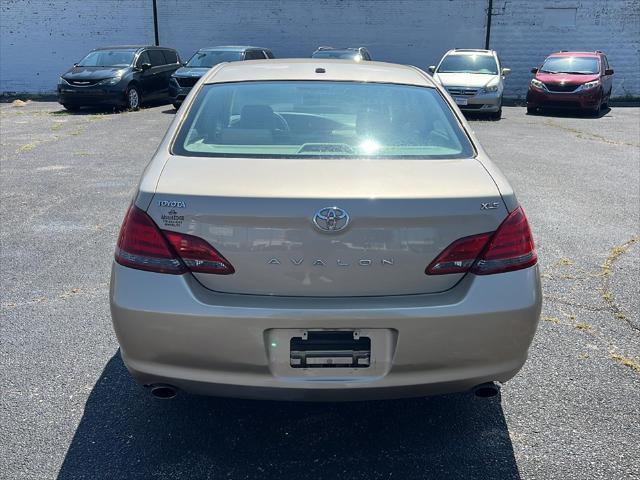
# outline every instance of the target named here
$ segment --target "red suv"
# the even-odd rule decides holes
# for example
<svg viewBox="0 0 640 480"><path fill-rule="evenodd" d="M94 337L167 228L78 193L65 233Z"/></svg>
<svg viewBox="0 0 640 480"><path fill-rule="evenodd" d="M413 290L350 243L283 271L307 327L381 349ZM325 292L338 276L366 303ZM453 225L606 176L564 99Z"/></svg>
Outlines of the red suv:
<svg viewBox="0 0 640 480"><path fill-rule="evenodd" d="M590 52L576 52L560 51L547 57L540 68L534 68L530 71L535 74L529 85L527 96L527 113L534 113L541 107L561 107L578 108L589 112L595 115L599 114L603 106L607 106L611 95L613 75L614 71L610 67L606 56L602 51Z"/></svg>

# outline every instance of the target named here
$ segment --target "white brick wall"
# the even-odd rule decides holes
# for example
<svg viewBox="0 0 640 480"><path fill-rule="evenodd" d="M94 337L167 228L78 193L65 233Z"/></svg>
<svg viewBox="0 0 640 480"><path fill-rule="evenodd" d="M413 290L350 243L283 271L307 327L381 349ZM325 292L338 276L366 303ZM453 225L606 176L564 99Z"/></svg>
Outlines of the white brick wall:
<svg viewBox="0 0 640 480"><path fill-rule="evenodd" d="M0 92L51 92L55 90L58 76L80 59L90 50L100 46L118 44L153 44L154 38L151 0L58 0L54 1L32 0L2 0L0 4Z"/></svg>
<svg viewBox="0 0 640 480"><path fill-rule="evenodd" d="M484 46L487 1L483 0L249 0L238 1L218 0L158 0L159 32L162 43L175 46L186 60L197 49L204 46L246 44L270 47L277 57L309 57L318 45L346 46L365 45L376 60L413 64L425 68L436 61L447 50L454 47L480 47Z"/></svg>
<svg viewBox="0 0 640 480"><path fill-rule="evenodd" d="M613 90L613 97L640 96L640 0L494 0L491 34L491 47L500 53L504 66L512 68L513 73L507 80L505 95L514 98L523 98L526 94L528 83L532 77L529 69L539 66L548 53L560 50L594 51L601 50L605 52L615 72ZM558 27L549 25L549 17L545 18L545 8L576 8L575 27Z"/></svg>
<svg viewBox="0 0 640 480"><path fill-rule="evenodd" d="M446 50L453 47L482 48L484 44L487 0L158 0L160 43L178 48L185 60L199 47L226 44L255 44L272 48L277 57L309 56L318 45L366 45L375 59L413 64L423 68L435 63ZM0 92L54 92L58 75L93 48L110 44L150 44L154 39L151 0L0 0ZM523 99L530 77L529 68L539 65L548 53L562 49L579 50L601 49L606 52L615 71L614 97L640 96L640 0L494 0L491 47L499 51L505 66L512 68L513 74L507 80L506 96ZM548 7L575 9L575 26L549 26ZM562 11L562 23L573 19L571 11Z"/></svg>

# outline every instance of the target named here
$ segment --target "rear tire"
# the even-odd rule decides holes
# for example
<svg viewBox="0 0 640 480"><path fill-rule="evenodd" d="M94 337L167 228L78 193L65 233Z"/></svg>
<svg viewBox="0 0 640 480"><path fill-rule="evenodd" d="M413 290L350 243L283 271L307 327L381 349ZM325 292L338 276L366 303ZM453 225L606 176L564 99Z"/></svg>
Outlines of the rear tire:
<svg viewBox="0 0 640 480"><path fill-rule="evenodd" d="M139 110L141 103L142 98L136 86L133 85L128 87L126 94L126 106L128 110L134 111Z"/></svg>
<svg viewBox="0 0 640 480"><path fill-rule="evenodd" d="M62 104L62 105L66 110L71 111L78 111L80 108L80 106L78 105Z"/></svg>
<svg viewBox="0 0 640 480"><path fill-rule="evenodd" d="M532 115L536 114L538 112L538 108L537 107L533 107L527 106L527 114Z"/></svg>
<svg viewBox="0 0 640 480"><path fill-rule="evenodd" d="M174 104L173 102L173 107L177 110L179 109L182 103L180 102L175 102Z"/></svg>

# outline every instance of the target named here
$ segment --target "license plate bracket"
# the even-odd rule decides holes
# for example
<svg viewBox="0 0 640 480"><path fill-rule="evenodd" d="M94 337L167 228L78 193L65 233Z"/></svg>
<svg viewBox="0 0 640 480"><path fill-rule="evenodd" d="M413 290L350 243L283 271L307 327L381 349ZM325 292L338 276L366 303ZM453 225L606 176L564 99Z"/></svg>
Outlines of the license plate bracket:
<svg viewBox="0 0 640 480"><path fill-rule="evenodd" d="M371 361L371 338L362 335L357 331L335 330L312 330L302 332L302 336L295 336L290 338L290 367L295 368L369 368Z"/></svg>

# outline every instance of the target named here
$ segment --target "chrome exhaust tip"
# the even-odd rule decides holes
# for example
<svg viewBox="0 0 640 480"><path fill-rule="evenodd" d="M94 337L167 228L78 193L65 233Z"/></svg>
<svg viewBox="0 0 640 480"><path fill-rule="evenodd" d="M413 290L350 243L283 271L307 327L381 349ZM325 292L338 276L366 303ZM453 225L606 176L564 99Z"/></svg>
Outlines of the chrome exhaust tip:
<svg viewBox="0 0 640 480"><path fill-rule="evenodd" d="M496 396L499 394L500 390L499 386L494 382L489 382L480 384L472 388L472 390L475 396L479 398L491 398Z"/></svg>
<svg viewBox="0 0 640 480"><path fill-rule="evenodd" d="M177 394L178 390L177 388L171 385L165 384L155 384L149 386L151 394L156 398L161 399L170 399L174 398Z"/></svg>

